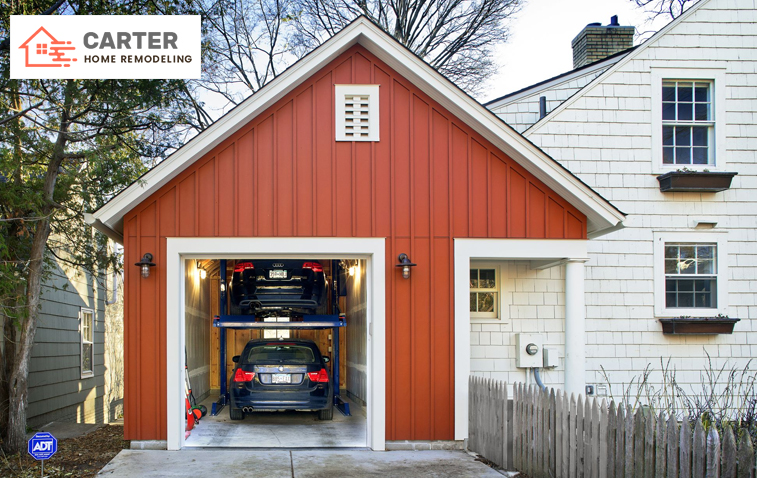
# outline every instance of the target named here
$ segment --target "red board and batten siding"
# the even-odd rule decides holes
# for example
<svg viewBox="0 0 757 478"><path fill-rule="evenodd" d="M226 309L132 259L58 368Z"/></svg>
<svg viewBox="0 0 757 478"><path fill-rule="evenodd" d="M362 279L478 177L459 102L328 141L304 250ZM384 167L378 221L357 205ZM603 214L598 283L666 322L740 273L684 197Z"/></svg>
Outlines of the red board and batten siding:
<svg viewBox="0 0 757 478"><path fill-rule="evenodd" d="M141 280L136 267L127 267L125 331L125 435L127 439L166 439L165 320L165 271L166 237L182 236L305 237L387 237L386 377L387 393L387 440L452 440L454 431L453 238L475 237L510 238L586 238L586 217L413 85L361 47L355 46L234 134L125 216L126 264L136 263L144 252L155 252L156 274ZM380 142L334 142L334 84L380 84ZM416 264L410 280L404 280L394 266L398 253L406 252Z"/></svg>

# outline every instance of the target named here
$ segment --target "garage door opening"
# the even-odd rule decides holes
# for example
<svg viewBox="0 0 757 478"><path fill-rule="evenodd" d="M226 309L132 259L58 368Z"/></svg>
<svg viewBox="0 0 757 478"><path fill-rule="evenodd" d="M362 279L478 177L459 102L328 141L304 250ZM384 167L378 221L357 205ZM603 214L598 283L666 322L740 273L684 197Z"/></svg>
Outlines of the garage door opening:
<svg viewBox="0 0 757 478"><path fill-rule="evenodd" d="M367 429L368 381L367 377L368 299L367 260L333 257L316 259L304 256L284 259L245 256L233 259L185 259L185 301L184 314L187 366L193 401L208 412L185 437L185 447L304 447L364 447L368 445Z"/></svg>

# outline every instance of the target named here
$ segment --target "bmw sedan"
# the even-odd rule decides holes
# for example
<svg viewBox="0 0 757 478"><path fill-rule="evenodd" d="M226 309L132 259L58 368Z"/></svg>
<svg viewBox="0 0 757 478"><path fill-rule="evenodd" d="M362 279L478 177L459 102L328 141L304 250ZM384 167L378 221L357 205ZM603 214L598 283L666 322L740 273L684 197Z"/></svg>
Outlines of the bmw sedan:
<svg viewBox="0 0 757 478"><path fill-rule="evenodd" d="M232 307L232 314L251 314L263 317L267 315L281 316L283 312L287 314L314 314L317 308L323 305L326 294L326 284L322 263L312 260L242 260L235 263L230 289L230 295Z"/></svg>
<svg viewBox="0 0 757 478"><path fill-rule="evenodd" d="M230 419L239 420L244 418L245 413L268 410L318 410L320 420L331 420L333 416L333 388L329 371L327 366L328 358L322 356L316 344L312 340L296 339L255 339L248 342L241 355L232 358L236 364L229 388L230 392Z"/></svg>

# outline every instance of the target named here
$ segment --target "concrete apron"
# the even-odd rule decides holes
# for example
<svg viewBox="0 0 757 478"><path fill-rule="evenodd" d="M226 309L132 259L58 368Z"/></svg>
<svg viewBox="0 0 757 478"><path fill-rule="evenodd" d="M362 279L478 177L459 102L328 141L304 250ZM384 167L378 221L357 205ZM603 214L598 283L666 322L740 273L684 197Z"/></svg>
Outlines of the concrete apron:
<svg viewBox="0 0 757 478"><path fill-rule="evenodd" d="M335 477L346 476L359 478L366 477L503 477L500 473L477 461L464 451L452 450L376 452L364 450L353 451L337 450L237 450L203 449L183 451L123 450L99 472L97 476L116 477L130 477L143 476L157 477L218 476L226 478L237 477L254 478L259 477L274 478Z"/></svg>

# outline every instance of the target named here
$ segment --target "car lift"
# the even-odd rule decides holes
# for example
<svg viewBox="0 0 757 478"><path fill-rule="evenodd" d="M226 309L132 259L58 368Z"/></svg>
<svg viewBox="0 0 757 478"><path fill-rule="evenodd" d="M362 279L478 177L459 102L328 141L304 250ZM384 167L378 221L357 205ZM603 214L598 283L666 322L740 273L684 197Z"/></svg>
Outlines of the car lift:
<svg viewBox="0 0 757 478"><path fill-rule="evenodd" d="M332 315L303 315L303 322L255 322L255 316L247 315L222 315L227 309L227 289L226 272L227 261L223 258L220 262L221 279L220 277L219 310L222 314L213 318L213 326L219 328L220 342L220 396L217 402L212 404L211 415L216 417L225 405L229 404L230 397L227 387L226 354L226 329L306 329L310 330L319 329L332 329L333 354L331 358L333 383L337 384L334 388L334 405L344 416L351 416L349 404L341 398L340 391L339 357L340 352L339 339L339 329L345 326L345 316L339 313L338 301L339 295L338 272L339 260L332 260L332 311L337 312Z"/></svg>

